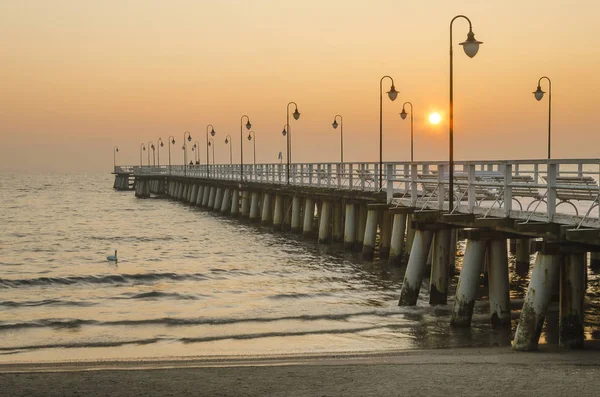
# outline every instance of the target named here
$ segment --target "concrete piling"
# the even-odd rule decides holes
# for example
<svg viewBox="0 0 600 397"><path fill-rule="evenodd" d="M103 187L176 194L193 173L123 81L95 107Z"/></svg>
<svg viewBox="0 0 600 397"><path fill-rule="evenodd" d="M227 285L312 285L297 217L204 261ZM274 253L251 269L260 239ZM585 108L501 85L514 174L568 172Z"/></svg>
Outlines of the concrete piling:
<svg viewBox="0 0 600 397"><path fill-rule="evenodd" d="M239 190L235 189L232 189L231 196L230 212L231 216L238 216L240 208L239 207Z"/></svg>
<svg viewBox="0 0 600 397"><path fill-rule="evenodd" d="M202 206L203 199L204 195L205 186L201 184L199 184L198 189L196 202L196 206Z"/></svg>
<svg viewBox="0 0 600 397"><path fill-rule="evenodd" d="M216 198L216 194L217 190L215 186L211 186L210 188L208 204L207 203L207 208L208 210L212 210L214 207Z"/></svg>
<svg viewBox="0 0 600 397"><path fill-rule="evenodd" d="M303 236L308 237L312 235L313 231L314 213L315 203L313 199L308 196L305 200L304 212L303 231L302 229Z"/></svg>
<svg viewBox="0 0 600 397"><path fill-rule="evenodd" d="M241 216L244 218L249 218L250 214L250 210L251 194L248 190L244 190L243 192L242 190L241 207Z"/></svg>
<svg viewBox="0 0 600 397"><path fill-rule="evenodd" d="M537 350L539 340L542 330L548 306L551 300L553 287L558 277L561 260L561 256L556 254L546 254L538 252L536 258L528 288L521 312L513 343L513 349L519 351L526 351Z"/></svg>
<svg viewBox="0 0 600 397"><path fill-rule="evenodd" d="M276 230L281 230L283 225L284 217L284 197L280 195L276 195L275 199L273 215L273 228Z"/></svg>
<svg viewBox="0 0 600 397"><path fill-rule="evenodd" d="M222 203L220 208L220 212L222 213L226 213L230 211L231 205L231 189L229 188L224 188Z"/></svg>
<svg viewBox="0 0 600 397"><path fill-rule="evenodd" d="M358 204L358 217L356 225L357 227L356 236L355 250L361 252L364 239L365 232L367 219L368 210L366 204Z"/></svg>
<svg viewBox="0 0 600 397"><path fill-rule="evenodd" d="M510 327L511 321L509 287L508 260L507 241L504 239L493 239L488 246L489 254L489 298L491 322L494 327L500 327L505 326Z"/></svg>
<svg viewBox="0 0 600 397"><path fill-rule="evenodd" d="M516 242L515 251L516 261L515 266L516 266L515 270L517 274L524 276L528 274L530 265L530 239L517 239Z"/></svg>
<svg viewBox="0 0 600 397"><path fill-rule="evenodd" d="M199 187L199 185L197 184L193 184L192 187L191 199L190 202L195 205L196 204Z"/></svg>
<svg viewBox="0 0 600 397"><path fill-rule="evenodd" d="M345 214L344 237L344 248L347 250L352 250L354 246L355 242L356 228L356 211L354 203L346 203L345 208Z"/></svg>
<svg viewBox="0 0 600 397"><path fill-rule="evenodd" d="M331 227L330 223L331 209L331 202L329 201L323 200L321 207L321 212L319 220L319 229L318 242L324 244L328 243L330 239L330 233Z"/></svg>
<svg viewBox="0 0 600 397"><path fill-rule="evenodd" d="M471 323L477 288L479 284L480 275L485 256L487 241L470 239L467 242L463 264L457 288L451 319L451 326L458 327L469 327Z"/></svg>
<svg viewBox="0 0 600 397"><path fill-rule="evenodd" d="M451 247L451 233L453 233L453 229L439 229L434 235L432 248L433 254L430 281L430 304L447 304L448 280L448 266Z"/></svg>
<svg viewBox="0 0 600 397"><path fill-rule="evenodd" d="M399 304L401 306L412 306L416 305L425 270L426 262L432 241L433 237L433 232L429 230L417 230L415 235L404 278L401 290Z"/></svg>
<svg viewBox="0 0 600 397"><path fill-rule="evenodd" d="M413 218L413 214L408 214L407 217L406 233L405 252L411 253L409 252L411 252L415 234L415 230L412 223Z"/></svg>
<svg viewBox="0 0 600 397"><path fill-rule="evenodd" d="M263 195L263 199L261 220L261 224L264 225L270 225L272 222L271 196L271 194L267 192L266 191Z"/></svg>
<svg viewBox="0 0 600 397"><path fill-rule="evenodd" d="M250 208L249 219L252 221L256 221L260 218L259 207L259 202L258 204L259 197L258 192L254 191L251 194L251 199Z"/></svg>
<svg viewBox="0 0 600 397"><path fill-rule="evenodd" d="M560 274L560 301L559 344L560 347L574 348L584 348L584 301L586 289L585 276L586 270L586 253L572 253L566 255L562 264Z"/></svg>
<svg viewBox="0 0 600 397"><path fill-rule="evenodd" d="M299 233L302 231L301 214L301 198L298 196L293 196L292 203L291 227L292 233Z"/></svg>
<svg viewBox="0 0 600 397"><path fill-rule="evenodd" d="M388 263L392 265L399 265L402 263L404 252L404 242L406 226L406 214L396 213L393 217L393 222L392 227L390 249L389 259Z"/></svg>
<svg viewBox="0 0 600 397"><path fill-rule="evenodd" d="M380 228L380 238L379 255L380 259L388 259L390 254L391 246L392 219L388 210L383 210L381 215Z"/></svg>
<svg viewBox="0 0 600 397"><path fill-rule="evenodd" d="M344 230L343 219L343 210L341 201L337 201L333 203L332 238L333 242L338 243L343 241L343 234Z"/></svg>
<svg viewBox="0 0 600 397"><path fill-rule="evenodd" d="M372 260L374 255L376 235L377 235L378 213L377 209L368 209L363 241L362 248L362 258L366 260Z"/></svg>
<svg viewBox="0 0 600 397"><path fill-rule="evenodd" d="M217 187L216 190L215 201L212 210L215 211L220 211L220 210L222 203L224 193L224 189L221 187Z"/></svg>

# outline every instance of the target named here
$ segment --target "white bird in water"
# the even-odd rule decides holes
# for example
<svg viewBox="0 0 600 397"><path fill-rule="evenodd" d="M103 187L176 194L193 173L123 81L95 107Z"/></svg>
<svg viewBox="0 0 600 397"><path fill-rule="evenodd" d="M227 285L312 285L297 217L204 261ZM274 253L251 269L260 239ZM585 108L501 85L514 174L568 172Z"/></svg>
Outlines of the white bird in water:
<svg viewBox="0 0 600 397"><path fill-rule="evenodd" d="M110 261L117 262L117 251L116 249L114 255L107 256L107 260Z"/></svg>

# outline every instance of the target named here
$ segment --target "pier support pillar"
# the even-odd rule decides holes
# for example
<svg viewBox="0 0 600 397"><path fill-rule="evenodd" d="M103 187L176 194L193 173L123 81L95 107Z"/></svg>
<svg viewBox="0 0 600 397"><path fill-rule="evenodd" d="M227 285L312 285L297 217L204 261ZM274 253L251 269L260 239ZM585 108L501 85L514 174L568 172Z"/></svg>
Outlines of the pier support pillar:
<svg viewBox="0 0 600 397"><path fill-rule="evenodd" d="M319 220L319 231L318 242L324 244L329 243L331 226L330 224L331 208L331 202L329 201L323 200L321 206L321 212Z"/></svg>
<svg viewBox="0 0 600 397"><path fill-rule="evenodd" d="M447 303L448 282L448 267L451 244L451 234L455 231L451 229L440 229L434 233L432 252L433 250L433 255L430 279L430 304L434 305Z"/></svg>
<svg viewBox="0 0 600 397"><path fill-rule="evenodd" d="M301 216L301 198L298 196L294 196L292 200L292 204L291 227L291 231L294 233L299 233L302 231Z"/></svg>
<svg viewBox="0 0 600 397"><path fill-rule="evenodd" d="M411 253L412 249L412 245L414 240L415 232L416 232L412 224L413 217L411 213L407 215L406 237L405 248L405 252Z"/></svg>
<svg viewBox="0 0 600 397"><path fill-rule="evenodd" d="M275 199L273 215L273 228L278 231L282 229L284 218L284 197L280 195L276 195Z"/></svg>
<svg viewBox="0 0 600 397"><path fill-rule="evenodd" d="M244 218L249 218L250 214L251 193L247 190L243 190L245 191L242 191L241 206L241 216Z"/></svg>
<svg viewBox="0 0 600 397"><path fill-rule="evenodd" d="M488 270L489 280L489 298L491 322L493 327L510 327L511 323L510 303L507 242L505 239L495 239L490 242L488 247L489 257L489 266Z"/></svg>
<svg viewBox="0 0 600 397"><path fill-rule="evenodd" d="M380 240L379 255L380 259L388 259L390 255L391 246L392 219L389 210L383 210L381 215L380 228Z"/></svg>
<svg viewBox="0 0 600 397"><path fill-rule="evenodd" d="M249 217L251 221L257 221L260 217L259 210L259 206L258 199L259 201L259 196L258 192L253 191L252 193L251 191L251 197L250 210Z"/></svg>
<svg viewBox="0 0 600 397"><path fill-rule="evenodd" d="M542 330L548 306L551 300L554 286L558 278L561 259L561 255L551 254L545 254L538 252L537 254L528 288L521 312L513 344L513 349L519 351L526 351L537 350L539 340Z"/></svg>
<svg viewBox="0 0 600 397"><path fill-rule="evenodd" d="M351 203L346 203L345 208L345 214L344 237L344 248L347 250L352 250L354 246L355 242L356 228L356 212L355 205Z"/></svg>
<svg viewBox="0 0 600 397"><path fill-rule="evenodd" d="M261 219L261 223L264 225L270 225L272 222L271 194L267 192L266 191L263 195L262 214Z"/></svg>
<svg viewBox="0 0 600 397"><path fill-rule="evenodd" d="M469 327L471 323L477 288L479 284L481 271L485 257L486 248L488 241L469 239L466 246L462 269L457 287L450 325L454 327Z"/></svg>
<svg viewBox="0 0 600 397"><path fill-rule="evenodd" d="M286 196L282 196L283 219L281 230L290 230L291 228L292 205L292 201L291 197Z"/></svg>
<svg viewBox="0 0 600 397"><path fill-rule="evenodd" d="M177 195L177 200L180 201L183 199L184 185L182 182L178 182Z"/></svg>
<svg viewBox="0 0 600 397"><path fill-rule="evenodd" d="M361 251L364 239L365 232L367 219L368 210L366 204L358 204L358 212L357 227L356 238L355 251Z"/></svg>
<svg viewBox="0 0 600 397"><path fill-rule="evenodd" d="M216 199L216 194L217 190L215 186L211 186L210 189L209 196L208 207L206 207L210 210L214 207Z"/></svg>
<svg viewBox="0 0 600 397"><path fill-rule="evenodd" d="M530 239L517 239L516 242L516 254L515 252L516 260L516 273L520 275L527 275L529 271L530 261Z"/></svg>
<svg viewBox="0 0 600 397"><path fill-rule="evenodd" d="M378 215L378 211L375 209L369 209L367 213L367 217L364 235L362 249L362 258L366 260L372 260L374 255L375 243L377 233Z"/></svg>
<svg viewBox="0 0 600 397"><path fill-rule="evenodd" d="M310 198L306 198L305 202L304 211L303 234L303 236L308 237L312 235L313 233L314 211L315 205L314 199Z"/></svg>
<svg viewBox="0 0 600 397"><path fill-rule="evenodd" d="M215 200L214 205L212 209L214 211L219 211L221 207L223 198L223 194L224 190L222 187L217 187L216 190Z"/></svg>
<svg viewBox="0 0 600 397"><path fill-rule="evenodd" d="M230 208L230 212L231 216L238 216L239 212L239 190L235 189L232 189L231 198Z"/></svg>
<svg viewBox="0 0 600 397"><path fill-rule="evenodd" d="M451 237L449 257L448 272L450 280L453 278L456 272L456 261L457 247L457 243L458 229L453 229L451 233Z"/></svg>
<svg viewBox="0 0 600 397"><path fill-rule="evenodd" d="M399 304L401 306L412 306L416 305L425 270L426 262L432 241L433 237L433 232L428 230L416 230L414 240L407 266L401 290Z"/></svg>
<svg viewBox="0 0 600 397"><path fill-rule="evenodd" d="M211 186L205 185L203 190L202 207L206 208L207 207L208 207L210 195Z"/></svg>
<svg viewBox="0 0 600 397"><path fill-rule="evenodd" d="M343 210L341 201L335 201L333 204L332 237L333 242L338 243L343 241L343 217L342 210Z"/></svg>
<svg viewBox="0 0 600 397"><path fill-rule="evenodd" d="M224 190L222 202L220 210L221 213L228 213L231 207L231 189L229 188L224 188Z"/></svg>
<svg viewBox="0 0 600 397"><path fill-rule="evenodd" d="M198 184L193 184L191 198L191 202L194 206L196 203L198 194L199 186Z"/></svg>
<svg viewBox="0 0 600 397"><path fill-rule="evenodd" d="M205 186L199 183L198 188L197 196L195 204L197 206L201 206L203 201L204 192L204 188Z"/></svg>
<svg viewBox="0 0 600 397"><path fill-rule="evenodd" d="M389 260L388 263L392 265L401 265L404 253L404 241L406 226L406 214L396 213L393 217Z"/></svg>
<svg viewBox="0 0 600 397"><path fill-rule="evenodd" d="M573 253L565 256L561 267L560 276L560 310L559 333L559 344L561 347L574 348L584 348L584 300L586 289L586 253Z"/></svg>

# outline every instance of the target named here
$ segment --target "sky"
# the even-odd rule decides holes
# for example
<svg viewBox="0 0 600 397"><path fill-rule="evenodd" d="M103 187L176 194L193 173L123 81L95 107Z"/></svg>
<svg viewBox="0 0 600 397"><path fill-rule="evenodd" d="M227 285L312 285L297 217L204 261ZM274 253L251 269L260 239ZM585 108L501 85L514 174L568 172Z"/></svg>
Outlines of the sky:
<svg viewBox="0 0 600 397"><path fill-rule="evenodd" d="M415 160L444 160L448 158L449 22L457 13L471 18L475 38L483 42L476 57L468 58L457 43L465 40L469 24L460 18L454 23L455 119L455 160L544 159L547 151L548 96L537 102L532 94L541 75L552 78L553 158L598 158L600 144L598 103L600 90L599 2L589 0L502 1L428 0L409 2L394 0L307 0L287 2L276 0L114 0L94 1L67 0L3 0L0 4L0 171L111 171L114 147L118 145L117 164L140 164L140 144L174 136L176 143L171 149L172 164L182 164L182 139L186 130L200 146L201 161L206 162L206 125L215 125L216 163L229 162L229 148L224 141L231 134L234 162L239 160L241 115L248 114L256 134L257 162L277 162L277 152L285 150L285 138L280 134L286 119L286 103L295 100L302 115L291 123L294 162L339 162L340 130L330 126L336 113L344 117L344 161L377 161L379 145L379 80L384 75L393 76L399 95L395 103L383 98L384 162L409 160L410 122L398 117L405 100L414 103ZM244 127L244 161L252 162L252 150ZM427 121L430 112L439 112L443 120L436 126ZM160 150L160 164L168 163L168 146Z"/></svg>

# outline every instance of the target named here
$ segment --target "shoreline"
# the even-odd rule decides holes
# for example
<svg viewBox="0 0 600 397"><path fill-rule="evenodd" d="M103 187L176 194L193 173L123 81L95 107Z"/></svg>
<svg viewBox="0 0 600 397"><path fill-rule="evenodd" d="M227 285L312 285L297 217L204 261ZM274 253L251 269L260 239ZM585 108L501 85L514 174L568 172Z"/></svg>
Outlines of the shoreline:
<svg viewBox="0 0 600 397"><path fill-rule="evenodd" d="M254 356L198 358L183 359L123 360L0 365L0 395L21 396L146 396L347 396L412 395L416 396L481 395L564 395L576 390L579 396L595 395L600 385L600 357L598 346L594 345L585 350L570 351L542 345L539 352L514 352L507 347L392 351L373 353L317 355L307 354L276 356Z"/></svg>

